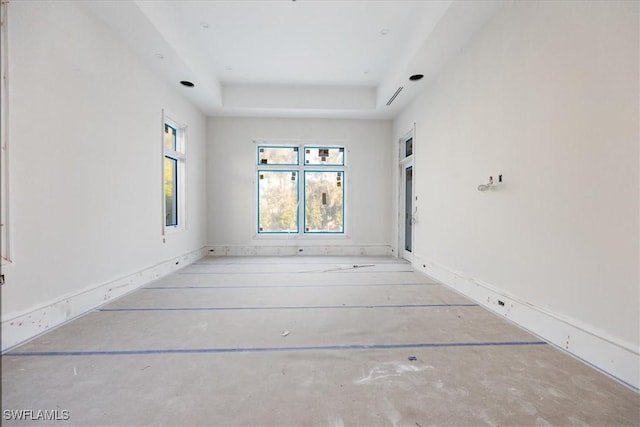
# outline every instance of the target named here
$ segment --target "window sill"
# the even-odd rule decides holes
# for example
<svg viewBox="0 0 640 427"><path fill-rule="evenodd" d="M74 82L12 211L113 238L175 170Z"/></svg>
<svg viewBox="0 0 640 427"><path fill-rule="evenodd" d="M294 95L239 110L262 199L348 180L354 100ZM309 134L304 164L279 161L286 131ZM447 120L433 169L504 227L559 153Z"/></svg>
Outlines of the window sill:
<svg viewBox="0 0 640 427"><path fill-rule="evenodd" d="M291 240L299 241L322 240L349 240L352 238L350 236L344 233L321 233L293 234L281 233L275 234L255 234L253 237L254 240L270 240L293 241Z"/></svg>
<svg viewBox="0 0 640 427"><path fill-rule="evenodd" d="M166 235L178 233L182 232L186 230L186 227L178 225L176 226L165 226L164 230L164 234Z"/></svg>

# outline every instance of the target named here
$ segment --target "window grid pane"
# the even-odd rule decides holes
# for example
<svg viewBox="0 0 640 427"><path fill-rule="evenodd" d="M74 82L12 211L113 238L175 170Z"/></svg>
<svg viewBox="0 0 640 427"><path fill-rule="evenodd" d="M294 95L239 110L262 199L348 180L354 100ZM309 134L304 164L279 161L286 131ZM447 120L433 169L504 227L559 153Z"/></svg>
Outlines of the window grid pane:
<svg viewBox="0 0 640 427"><path fill-rule="evenodd" d="M164 167L164 182L165 204L165 226L176 226L178 223L178 210L177 179L177 159L175 159L165 156Z"/></svg>
<svg viewBox="0 0 640 427"><path fill-rule="evenodd" d="M305 147L305 165L325 165L340 166L344 165L344 148L340 147Z"/></svg>
<svg viewBox="0 0 640 427"><path fill-rule="evenodd" d="M413 153L413 137L409 138L405 141L405 157L408 157L412 155Z"/></svg>
<svg viewBox="0 0 640 427"><path fill-rule="evenodd" d="M171 126L165 123L164 142L164 149L166 150L177 151L177 130Z"/></svg>
<svg viewBox="0 0 640 427"><path fill-rule="evenodd" d="M298 147L282 146L277 147L275 146L258 146L258 164L265 165L299 165Z"/></svg>
<svg viewBox="0 0 640 427"><path fill-rule="evenodd" d="M344 214L344 172L340 171L305 171L305 233L344 233L344 228L343 218Z"/></svg>
<svg viewBox="0 0 640 427"><path fill-rule="evenodd" d="M298 172L293 170L283 171L258 170L258 233L298 233Z"/></svg>

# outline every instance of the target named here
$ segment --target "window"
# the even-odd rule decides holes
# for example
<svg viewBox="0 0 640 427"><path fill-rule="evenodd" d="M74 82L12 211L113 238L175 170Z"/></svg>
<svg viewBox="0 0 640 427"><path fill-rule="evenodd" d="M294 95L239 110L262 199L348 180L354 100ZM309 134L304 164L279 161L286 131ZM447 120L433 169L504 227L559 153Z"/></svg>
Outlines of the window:
<svg viewBox="0 0 640 427"><path fill-rule="evenodd" d="M300 233L300 221L303 225L301 233L310 234L344 233L344 214L345 152L344 147L281 145L259 146L257 148L257 198L258 234ZM301 163L300 153L305 153Z"/></svg>
<svg viewBox="0 0 640 427"><path fill-rule="evenodd" d="M305 165L335 165L344 166L344 148L340 147L305 147Z"/></svg>
<svg viewBox="0 0 640 427"><path fill-rule="evenodd" d="M405 157L408 157L412 155L413 153L413 139L414 138L410 137L405 140Z"/></svg>
<svg viewBox="0 0 640 427"><path fill-rule="evenodd" d="M304 174L305 178L305 232L310 233L341 233L344 231L343 222L344 207L343 180L343 171L309 171L305 170Z"/></svg>
<svg viewBox="0 0 640 427"><path fill-rule="evenodd" d="M273 146L269 147L259 147L258 152L259 156L258 159L258 163L262 165L270 164L287 165L298 165L298 147L282 147Z"/></svg>
<svg viewBox="0 0 640 427"><path fill-rule="evenodd" d="M297 171L263 171L259 172L258 180L259 204L259 232L264 233L298 233L298 214L297 209L299 196L298 188Z"/></svg>
<svg viewBox="0 0 640 427"><path fill-rule="evenodd" d="M163 142L164 159L163 160L163 183L164 205L164 223L165 227L179 227L184 226L185 205L184 200L185 163L186 159L185 152L185 139L186 127L179 125L171 120L165 119L164 125Z"/></svg>

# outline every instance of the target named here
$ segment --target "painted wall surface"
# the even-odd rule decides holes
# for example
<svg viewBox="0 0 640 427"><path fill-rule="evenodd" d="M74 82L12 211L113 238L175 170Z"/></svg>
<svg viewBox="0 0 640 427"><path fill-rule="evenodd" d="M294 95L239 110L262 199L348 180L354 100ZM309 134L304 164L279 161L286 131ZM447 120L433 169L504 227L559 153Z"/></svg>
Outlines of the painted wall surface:
<svg viewBox="0 0 640 427"><path fill-rule="evenodd" d="M391 121L355 120L227 118L217 117L208 120L208 179L209 245L249 246L342 245L391 245L391 208L390 204L392 171L390 139L391 135ZM346 236L333 237L329 236L257 236L256 153L256 139L321 144L344 143L347 149L346 186Z"/></svg>
<svg viewBox="0 0 640 427"><path fill-rule="evenodd" d="M394 141L416 124L415 173L419 208L415 232L415 255L421 259L481 283L549 312L637 354L640 341L639 250L639 19L638 2L508 2L462 53L452 60L420 97L394 121ZM505 182L486 192L478 192L477 186L502 173Z"/></svg>
<svg viewBox="0 0 640 427"><path fill-rule="evenodd" d="M11 198L11 228L13 263L2 268L8 282L2 286L2 317L7 319L57 300L146 269L169 259L202 248L206 237L205 198L206 119L174 90L159 80L100 23L73 2L12 2L9 6ZM162 236L162 109L188 125L187 230L168 235L164 244Z"/></svg>

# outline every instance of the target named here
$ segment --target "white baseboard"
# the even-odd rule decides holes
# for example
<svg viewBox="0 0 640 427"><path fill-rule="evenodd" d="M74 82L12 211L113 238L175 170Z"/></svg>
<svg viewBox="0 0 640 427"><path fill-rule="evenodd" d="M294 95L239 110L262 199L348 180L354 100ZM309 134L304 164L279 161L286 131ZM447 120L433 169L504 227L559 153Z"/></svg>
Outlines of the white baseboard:
<svg viewBox="0 0 640 427"><path fill-rule="evenodd" d="M390 245L312 245L308 246L300 245L256 245L252 246L230 245L220 245L216 246L207 246L206 248L208 255L217 256L320 256L324 255L343 256L356 256L360 255L369 256L392 256L392 250Z"/></svg>
<svg viewBox="0 0 640 427"><path fill-rule="evenodd" d="M187 265L188 265L207 255L206 250L201 248L136 272L125 277L77 292L19 314L9 314L9 318L3 317L1 326L2 332L2 353L39 335L78 317L108 302Z"/></svg>
<svg viewBox="0 0 640 427"><path fill-rule="evenodd" d="M421 271L514 323L632 388L638 391L640 387L640 349L585 324L534 305L498 290L493 286L465 276L436 263L415 256L413 264L415 268Z"/></svg>

